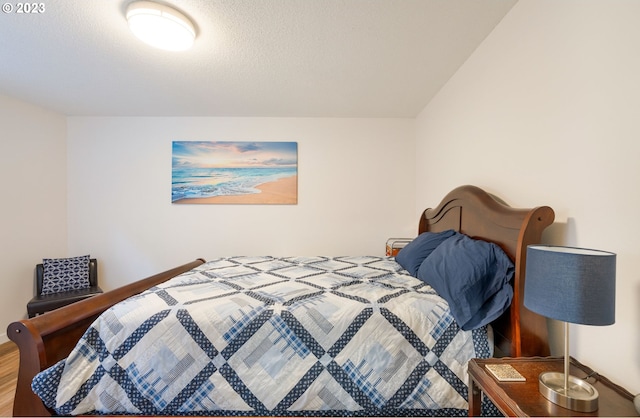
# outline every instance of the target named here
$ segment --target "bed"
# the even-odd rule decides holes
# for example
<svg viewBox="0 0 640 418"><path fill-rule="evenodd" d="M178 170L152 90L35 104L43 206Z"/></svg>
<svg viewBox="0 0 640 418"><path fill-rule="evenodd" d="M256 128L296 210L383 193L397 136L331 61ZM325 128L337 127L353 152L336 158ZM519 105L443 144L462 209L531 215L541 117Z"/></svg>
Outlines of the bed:
<svg viewBox="0 0 640 418"><path fill-rule="evenodd" d="M340 257L228 257L207 261L200 259L37 317L10 323L7 333L20 349L20 362L13 416L42 416L96 413L111 414L248 416L416 416L467 415L467 362L471 357L549 355L546 319L522 307L527 244L540 243L542 231L554 221L554 211L546 205L530 209L515 209L475 186L462 186L448 193L437 207L425 210L419 220L419 236L440 240L418 268L431 264L433 275L449 260L445 246L471 243L507 259L504 265L501 292L510 295L504 309L481 317L465 313L465 306L452 306L434 290L441 285L423 277L395 258L372 255ZM436 254L445 258L433 263Z"/></svg>

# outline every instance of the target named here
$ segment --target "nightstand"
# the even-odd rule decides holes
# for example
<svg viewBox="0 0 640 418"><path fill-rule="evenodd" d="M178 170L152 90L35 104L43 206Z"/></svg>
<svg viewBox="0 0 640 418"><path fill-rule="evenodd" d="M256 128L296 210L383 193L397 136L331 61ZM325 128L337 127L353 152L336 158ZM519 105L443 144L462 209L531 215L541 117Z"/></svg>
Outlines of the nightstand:
<svg viewBox="0 0 640 418"><path fill-rule="evenodd" d="M412 238L389 238L386 242L386 256L391 256L395 257L401 249L405 247L409 243L414 239Z"/></svg>
<svg viewBox="0 0 640 418"><path fill-rule="evenodd" d="M596 373L571 357L571 374L579 378L590 376L587 380L599 391L599 409L591 413L582 413L563 408L549 401L543 397L538 388L538 377L540 373L548 371L563 372L563 359L556 357L534 357L530 358L503 358L471 359L468 366L469 378L469 416L479 416L481 412L481 398L482 394L489 398L500 411L507 416L516 416L520 417L535 416L639 416L633 404L633 395L621 387L613 383L603 376ZM495 363L505 363L510 364L525 377L526 381L522 382L499 382L486 370L485 365Z"/></svg>

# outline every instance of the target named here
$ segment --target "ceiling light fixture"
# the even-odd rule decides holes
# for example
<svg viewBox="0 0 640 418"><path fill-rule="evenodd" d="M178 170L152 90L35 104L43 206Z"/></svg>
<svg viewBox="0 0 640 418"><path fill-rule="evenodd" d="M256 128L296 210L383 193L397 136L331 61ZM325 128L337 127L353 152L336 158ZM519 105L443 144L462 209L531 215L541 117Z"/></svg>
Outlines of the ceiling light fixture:
<svg viewBox="0 0 640 418"><path fill-rule="evenodd" d="M140 39L146 43L157 48L173 51L180 51L187 50L193 45L196 33L194 25L185 15L169 6L149 1L134 1L127 7L126 16L131 31Z"/></svg>

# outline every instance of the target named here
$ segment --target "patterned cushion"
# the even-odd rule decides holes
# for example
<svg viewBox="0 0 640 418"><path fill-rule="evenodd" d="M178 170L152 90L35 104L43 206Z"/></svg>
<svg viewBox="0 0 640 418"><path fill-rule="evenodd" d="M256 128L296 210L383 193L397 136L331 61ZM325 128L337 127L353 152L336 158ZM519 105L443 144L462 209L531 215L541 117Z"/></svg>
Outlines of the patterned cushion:
<svg viewBox="0 0 640 418"><path fill-rule="evenodd" d="M43 277L42 295L51 294L60 292L87 288L90 286L89 279L89 269L90 255L76 257L55 259L43 259L44 274Z"/></svg>

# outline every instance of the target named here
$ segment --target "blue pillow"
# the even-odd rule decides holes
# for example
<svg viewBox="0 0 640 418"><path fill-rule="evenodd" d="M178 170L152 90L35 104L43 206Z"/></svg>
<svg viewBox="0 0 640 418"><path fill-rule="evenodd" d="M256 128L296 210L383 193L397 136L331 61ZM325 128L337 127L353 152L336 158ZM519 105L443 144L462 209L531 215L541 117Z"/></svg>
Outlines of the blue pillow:
<svg viewBox="0 0 640 418"><path fill-rule="evenodd" d="M425 232L421 234L399 251L395 258L398 263L413 276L416 277L419 268L423 261L443 242L457 233L455 230L448 230L439 233Z"/></svg>
<svg viewBox="0 0 640 418"><path fill-rule="evenodd" d="M509 283L515 273L513 263L500 247L493 243L473 239L463 234L457 234L441 244L426 258L419 268L417 277L433 287L439 295L447 301L453 316L463 330L475 329L487 324L501 315L509 306L513 297L513 290Z"/></svg>

